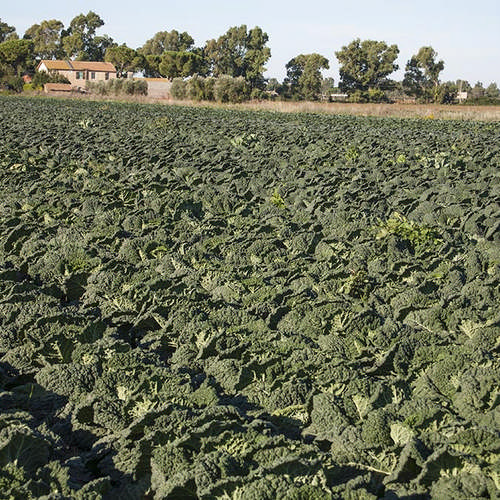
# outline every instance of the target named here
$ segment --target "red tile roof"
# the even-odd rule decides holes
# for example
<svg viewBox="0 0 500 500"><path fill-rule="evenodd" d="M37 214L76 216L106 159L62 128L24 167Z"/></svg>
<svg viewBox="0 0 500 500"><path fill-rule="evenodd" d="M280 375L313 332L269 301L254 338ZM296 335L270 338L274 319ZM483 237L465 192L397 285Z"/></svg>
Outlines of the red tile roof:
<svg viewBox="0 0 500 500"><path fill-rule="evenodd" d="M71 66L70 68L68 61L56 60L41 60L37 67L37 71L43 63L48 70L71 70Z"/></svg>
<svg viewBox="0 0 500 500"><path fill-rule="evenodd" d="M71 61L69 62L73 67L74 69L79 71L84 70L94 71L113 72L117 72L113 64L108 62L103 62L81 61Z"/></svg>
<svg viewBox="0 0 500 500"><path fill-rule="evenodd" d="M48 70L82 71L86 70L96 72L100 71L105 72L117 72L113 64L107 62L85 61L56 60L41 60L37 67L38 70L43 63Z"/></svg>

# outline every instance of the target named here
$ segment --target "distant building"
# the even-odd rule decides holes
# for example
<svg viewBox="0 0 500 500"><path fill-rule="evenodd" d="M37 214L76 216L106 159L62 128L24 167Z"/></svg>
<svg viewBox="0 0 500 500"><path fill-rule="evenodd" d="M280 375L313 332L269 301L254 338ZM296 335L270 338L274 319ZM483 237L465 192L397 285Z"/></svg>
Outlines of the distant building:
<svg viewBox="0 0 500 500"><path fill-rule="evenodd" d="M67 78L71 85L78 87L85 87L85 81L106 81L117 77L116 68L112 63L103 62L85 61L55 60L41 60L37 67L37 71L44 71L48 73L59 74Z"/></svg>
<svg viewBox="0 0 500 500"><path fill-rule="evenodd" d="M332 93L328 95L328 99L333 102L338 102L338 101L342 102L343 101L347 101L349 97L349 95L344 93Z"/></svg>
<svg viewBox="0 0 500 500"><path fill-rule="evenodd" d="M467 100L468 96L468 92L464 91L461 91L457 93L457 99L459 102L463 102L463 101Z"/></svg>

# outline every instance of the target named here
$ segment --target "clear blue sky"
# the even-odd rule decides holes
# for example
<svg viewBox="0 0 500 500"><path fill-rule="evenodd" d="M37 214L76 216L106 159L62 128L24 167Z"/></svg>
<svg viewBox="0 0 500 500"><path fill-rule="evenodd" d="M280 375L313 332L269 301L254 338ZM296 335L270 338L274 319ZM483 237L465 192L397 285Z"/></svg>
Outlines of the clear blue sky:
<svg viewBox="0 0 500 500"><path fill-rule="evenodd" d="M272 57L268 63L266 76L282 79L285 74L285 64L298 53L318 52L330 60L330 70L324 72L324 76L333 76L338 82L338 65L334 53L355 38L383 40L390 44L396 43L400 50L398 61L400 70L392 76L401 80L406 61L422 46L431 45L445 63L445 69L441 75L442 80L468 79L473 85L478 80L487 85L495 80L500 87L500 0L467 1L461 0L387 0L383 1L365 0L318 0L314 1L254 0L243 3L225 0L205 1L200 0L182 1L158 0L141 1L115 0L73 0L3 0L0 14L1 20L16 27L20 37L29 26L45 19L59 19L67 26L74 16L94 10L106 23L98 32L108 34L118 42L137 48L159 31L175 29L188 32L200 47L209 39L218 37L230 27L243 24L252 27L258 25L268 34Z"/></svg>

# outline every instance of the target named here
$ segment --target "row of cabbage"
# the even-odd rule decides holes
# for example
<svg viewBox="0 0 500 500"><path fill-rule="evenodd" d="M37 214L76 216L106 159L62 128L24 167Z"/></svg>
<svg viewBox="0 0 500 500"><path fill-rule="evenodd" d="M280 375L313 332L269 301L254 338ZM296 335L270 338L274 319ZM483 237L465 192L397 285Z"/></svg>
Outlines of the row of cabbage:
<svg viewBox="0 0 500 500"><path fill-rule="evenodd" d="M485 498L494 497L500 487L499 451L500 245L500 125L492 124L285 114L18 98L0 99L0 355L0 496L7 498L200 498L261 499Z"/></svg>

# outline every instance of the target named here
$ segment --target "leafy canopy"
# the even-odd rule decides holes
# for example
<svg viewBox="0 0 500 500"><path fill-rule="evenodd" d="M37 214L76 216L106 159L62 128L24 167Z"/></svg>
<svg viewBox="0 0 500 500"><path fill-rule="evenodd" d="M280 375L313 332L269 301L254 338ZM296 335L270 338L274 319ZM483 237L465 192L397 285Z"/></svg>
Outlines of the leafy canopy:
<svg viewBox="0 0 500 500"><path fill-rule="evenodd" d="M108 47L105 54L105 61L110 62L116 67L117 73L121 76L126 75L127 72L135 69L139 64L139 59L136 51L133 49L123 44L119 46Z"/></svg>
<svg viewBox="0 0 500 500"><path fill-rule="evenodd" d="M444 61L436 61L437 54L432 47L427 46L420 48L417 54L413 56L407 63L403 81L403 85L407 92L417 97L423 97L429 100L436 100L436 93L439 83L439 74L444 68Z"/></svg>
<svg viewBox="0 0 500 500"><path fill-rule="evenodd" d="M290 85L292 94L296 95L309 100L315 100L321 91L322 78L321 69L329 69L329 60L317 53L311 54L301 54L290 60L286 65L287 75L285 82Z"/></svg>
<svg viewBox="0 0 500 500"><path fill-rule="evenodd" d="M181 33L174 29L170 31L162 31L158 32L141 47L137 51L140 61L140 67L144 72L145 76L150 77L156 77L165 76L160 70L160 64L162 61L162 56L167 52L193 52L194 40L186 31Z"/></svg>
<svg viewBox="0 0 500 500"><path fill-rule="evenodd" d="M161 31L156 33L151 39L147 40L143 46L137 51L144 56L153 55L161 56L166 51L188 51L194 46L194 39L186 32L179 33L176 29L169 31Z"/></svg>
<svg viewBox="0 0 500 500"><path fill-rule="evenodd" d="M212 73L215 76L227 75L235 77L242 76L249 82L252 87L261 87L264 82L263 74L265 66L271 55L271 51L266 45L270 37L257 26L248 31L246 24L238 27L232 27L223 35L218 38L207 41L204 52Z"/></svg>
<svg viewBox="0 0 500 500"><path fill-rule="evenodd" d="M96 36L97 29L103 26L104 22L99 15L90 10L86 15L80 14L73 18L68 29L62 32L62 46L66 57L81 60L89 60L102 61L107 48L111 46L115 45L112 39L108 35Z"/></svg>
<svg viewBox="0 0 500 500"><path fill-rule="evenodd" d="M4 22L3 22L0 17L0 43L4 42L10 38L17 38L16 31L15 27L11 26Z"/></svg>
<svg viewBox="0 0 500 500"><path fill-rule="evenodd" d="M1 43L0 44L0 71L5 74L20 76L23 72L32 67L33 63L33 42L29 40L10 39Z"/></svg>
<svg viewBox="0 0 500 500"><path fill-rule="evenodd" d="M170 78L190 76L200 72L203 66L203 59L201 56L191 52L181 51L167 51L162 55L159 67L159 71L161 75Z"/></svg>
<svg viewBox="0 0 500 500"><path fill-rule="evenodd" d="M352 91L356 90L365 91L372 89L382 89L386 87L388 83L387 77L399 68L395 61L399 53L399 49L396 44L388 46L385 41L365 40L361 41L359 38L354 40L335 54L340 64L340 89L343 91Z"/></svg>
<svg viewBox="0 0 500 500"><path fill-rule="evenodd" d="M61 45L61 36L64 26L62 22L53 18L52 20L44 20L39 24L35 24L26 30L24 37L26 39L31 39L34 45L33 48L35 57L42 59L52 59L62 56Z"/></svg>

